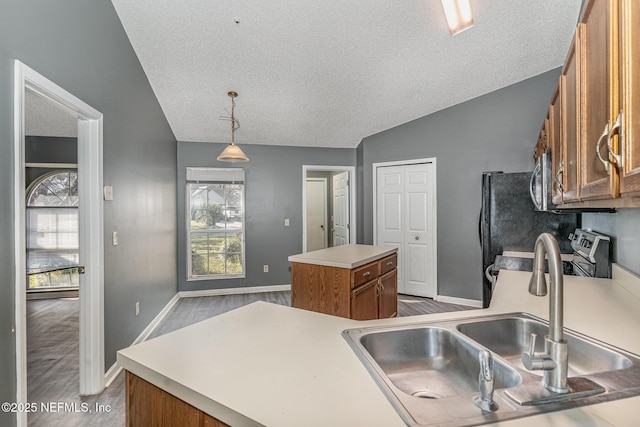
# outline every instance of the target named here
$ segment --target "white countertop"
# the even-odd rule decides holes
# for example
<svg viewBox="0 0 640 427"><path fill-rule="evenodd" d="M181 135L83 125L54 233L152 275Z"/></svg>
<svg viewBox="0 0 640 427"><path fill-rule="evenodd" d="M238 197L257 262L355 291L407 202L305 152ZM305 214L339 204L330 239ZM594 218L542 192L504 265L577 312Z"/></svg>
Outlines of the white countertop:
<svg viewBox="0 0 640 427"><path fill-rule="evenodd" d="M379 246L355 244L349 244L294 255L287 257L290 262L313 264L334 267L352 269L397 252L397 248L389 246Z"/></svg>
<svg viewBox="0 0 640 427"><path fill-rule="evenodd" d="M531 296L527 291L529 272L501 271L491 306L487 309L361 322L268 303L255 303L120 351L117 360L124 368L204 411L233 426L365 426L403 427L404 423L341 335L344 329L362 326L401 324L510 312L525 312L548 319L548 298ZM565 326L636 354L640 354L640 287L633 276L612 280L565 276ZM504 422L495 425L548 427L555 426L632 426L640 417L640 397L626 399Z"/></svg>

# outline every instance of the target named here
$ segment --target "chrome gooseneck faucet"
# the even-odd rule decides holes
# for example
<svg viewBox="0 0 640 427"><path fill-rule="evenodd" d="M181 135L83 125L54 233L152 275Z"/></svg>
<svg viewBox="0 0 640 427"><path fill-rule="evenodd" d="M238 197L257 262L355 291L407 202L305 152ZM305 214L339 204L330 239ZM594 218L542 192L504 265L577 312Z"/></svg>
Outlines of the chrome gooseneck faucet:
<svg viewBox="0 0 640 427"><path fill-rule="evenodd" d="M570 390L567 385L568 359L567 343L563 338L563 273L559 247L556 239L550 233L541 233L536 240L534 250L534 263L533 270L529 285L529 293L538 296L545 296L547 292L544 263L546 254L548 259L550 283L549 310L549 335L545 336L544 352L535 352L536 334L531 334L528 352L522 353L522 361L527 370L544 370L543 386L554 393L566 393Z"/></svg>

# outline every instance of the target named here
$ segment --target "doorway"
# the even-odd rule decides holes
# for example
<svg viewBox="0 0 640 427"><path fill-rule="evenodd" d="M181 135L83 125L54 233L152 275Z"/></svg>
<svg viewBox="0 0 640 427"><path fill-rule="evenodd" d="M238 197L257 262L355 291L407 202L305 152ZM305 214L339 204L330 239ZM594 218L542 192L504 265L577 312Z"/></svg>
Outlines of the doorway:
<svg viewBox="0 0 640 427"><path fill-rule="evenodd" d="M103 254L102 171L102 114L19 61L15 61L14 72L14 127L15 239L15 306L17 402L27 402L27 355L26 300L27 269L26 254L26 186L25 133L27 94L35 96L75 118L77 127L78 189L78 238L80 272L79 277L79 379L78 394L85 395L99 393L104 387L105 377L104 373ZM26 412L18 414L18 425L27 425Z"/></svg>
<svg viewBox="0 0 640 427"><path fill-rule="evenodd" d="M327 186L327 178L307 178L306 183L306 223L307 251L312 251L322 249L328 247L328 206L327 199L328 195Z"/></svg>
<svg viewBox="0 0 640 427"><path fill-rule="evenodd" d="M355 167L349 166L333 166L303 165L303 252L356 242L355 181ZM326 182L326 192L320 191L320 181ZM325 239L322 228L326 234L325 244L317 242L321 239ZM322 209L324 214L318 213ZM324 221L319 217L324 216Z"/></svg>
<svg viewBox="0 0 640 427"><path fill-rule="evenodd" d="M377 163L373 165L374 187L373 201L374 205L374 244L394 246L398 248L398 293L433 298L437 298L437 243L436 220L436 158L397 162Z"/></svg>

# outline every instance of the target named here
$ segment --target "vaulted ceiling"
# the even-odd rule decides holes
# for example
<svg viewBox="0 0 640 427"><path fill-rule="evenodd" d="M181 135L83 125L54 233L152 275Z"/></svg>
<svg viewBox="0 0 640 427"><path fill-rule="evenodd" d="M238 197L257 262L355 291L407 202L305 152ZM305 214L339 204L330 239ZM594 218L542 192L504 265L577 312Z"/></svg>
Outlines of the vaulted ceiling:
<svg viewBox="0 0 640 427"><path fill-rule="evenodd" d="M581 0L471 0L476 26L454 37L450 37L440 0L271 0L111 0L173 131L178 141L226 142L230 141L230 122L218 119L230 114L231 101L226 92L232 90L238 92L236 115L242 127L235 134L239 144L291 145L322 147L356 147L363 138L561 66L564 60L577 22Z"/></svg>

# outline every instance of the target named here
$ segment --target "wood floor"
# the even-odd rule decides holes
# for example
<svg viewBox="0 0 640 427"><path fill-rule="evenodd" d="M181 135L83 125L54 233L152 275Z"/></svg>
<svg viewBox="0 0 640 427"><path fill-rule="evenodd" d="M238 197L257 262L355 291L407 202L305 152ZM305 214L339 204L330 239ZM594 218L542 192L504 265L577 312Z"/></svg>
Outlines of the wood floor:
<svg viewBox="0 0 640 427"><path fill-rule="evenodd" d="M28 402L36 402L39 407L42 402L62 403L60 412L38 412L28 414L28 426L92 427L97 426L117 427L125 425L125 398L124 373L120 373L114 382L99 395L80 397L78 393L79 376L78 333L78 317L79 303L77 298L27 301ZM187 298L180 299L151 334L150 339L256 301L263 301L290 306L290 292L279 292ZM466 310L474 307L434 302L427 298L399 295L398 302L398 316L406 316Z"/></svg>

